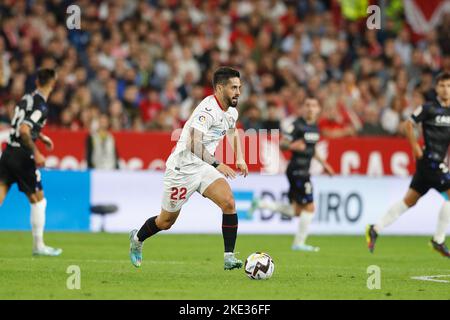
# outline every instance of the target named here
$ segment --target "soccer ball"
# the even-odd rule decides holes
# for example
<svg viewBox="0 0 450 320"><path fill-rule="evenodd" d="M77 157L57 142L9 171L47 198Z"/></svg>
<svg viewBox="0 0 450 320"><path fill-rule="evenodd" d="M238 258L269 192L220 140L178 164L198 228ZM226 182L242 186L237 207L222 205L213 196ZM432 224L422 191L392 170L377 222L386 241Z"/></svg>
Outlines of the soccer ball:
<svg viewBox="0 0 450 320"><path fill-rule="evenodd" d="M274 271L274 263L272 258L266 253L258 252L253 253L246 259L244 268L245 272L249 278L258 280L265 279L269 279L272 275Z"/></svg>

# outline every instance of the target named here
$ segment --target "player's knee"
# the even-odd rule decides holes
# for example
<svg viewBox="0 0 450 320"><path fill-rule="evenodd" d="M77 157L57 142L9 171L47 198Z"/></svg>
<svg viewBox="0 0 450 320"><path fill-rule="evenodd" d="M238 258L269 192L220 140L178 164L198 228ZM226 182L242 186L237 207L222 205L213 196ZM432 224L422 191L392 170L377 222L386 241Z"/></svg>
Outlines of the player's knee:
<svg viewBox="0 0 450 320"><path fill-rule="evenodd" d="M173 224L168 222L167 223L163 223L159 226L161 230L169 230Z"/></svg>
<svg viewBox="0 0 450 320"><path fill-rule="evenodd" d="M404 199L404 202L407 207L410 208L416 205L417 201L419 200L414 198L408 198L408 197Z"/></svg>
<svg viewBox="0 0 450 320"><path fill-rule="evenodd" d="M235 202L234 198L232 194L225 196L221 202L220 206L223 212L228 213L235 213L236 211L235 206Z"/></svg>
<svg viewBox="0 0 450 320"><path fill-rule="evenodd" d="M306 205L304 209L306 211L309 213L313 214L315 212L315 208L314 203L310 203Z"/></svg>

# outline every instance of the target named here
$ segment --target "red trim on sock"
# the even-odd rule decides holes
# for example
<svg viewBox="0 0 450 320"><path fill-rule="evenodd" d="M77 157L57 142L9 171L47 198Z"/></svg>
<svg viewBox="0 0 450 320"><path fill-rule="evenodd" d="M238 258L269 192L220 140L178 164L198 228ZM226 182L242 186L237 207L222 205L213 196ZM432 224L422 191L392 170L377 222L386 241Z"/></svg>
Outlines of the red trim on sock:
<svg viewBox="0 0 450 320"><path fill-rule="evenodd" d="M238 227L237 223L236 225L222 225L222 227L229 228L237 228Z"/></svg>

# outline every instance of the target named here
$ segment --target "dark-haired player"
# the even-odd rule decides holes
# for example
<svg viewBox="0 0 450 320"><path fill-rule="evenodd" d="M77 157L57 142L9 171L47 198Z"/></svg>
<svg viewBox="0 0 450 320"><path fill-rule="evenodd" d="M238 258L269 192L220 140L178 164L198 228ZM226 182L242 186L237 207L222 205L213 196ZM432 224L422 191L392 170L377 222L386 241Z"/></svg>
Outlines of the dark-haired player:
<svg viewBox="0 0 450 320"><path fill-rule="evenodd" d="M242 267L243 262L235 257L234 251L237 234L238 222L233 194L229 185L225 178L235 178L236 174L233 169L215 159L214 154L217 146L226 134L232 143L236 157L236 167L245 177L248 173L248 169L243 157L236 125L238 114L236 108L241 89L240 75L238 71L228 67L221 67L215 71L213 78L214 94L203 99L193 112L184 126L176 147L166 162L166 169L164 177L164 188L161 211L159 215L148 219L139 230L132 230L130 234L130 258L133 266L140 267L142 259L142 248L144 240L163 230L168 230L175 222L183 205L195 191L210 199L222 209L223 215L222 231L224 242L224 269L228 270Z"/></svg>
<svg viewBox="0 0 450 320"><path fill-rule="evenodd" d="M450 175L448 167L444 162L450 142L450 73L441 73L436 80L436 88L437 97L436 101L429 102L417 108L410 119L405 122L406 132L416 160L416 171L404 199L393 205L388 211L376 224L367 226L366 231L366 238L370 252L373 252L378 234L386 227L393 223L400 215L416 204L418 200L432 188L447 195L447 199L440 210L436 232L430 242L433 248L443 256L450 257L450 253L445 244L445 234L450 221L450 202L448 198L450 194ZM420 146L414 134L414 128L415 124L421 124L425 143L424 149Z"/></svg>
<svg viewBox="0 0 450 320"><path fill-rule="evenodd" d="M37 71L36 89L33 93L24 95L16 107L11 124L11 132L8 144L0 159L0 205L3 201L12 184L17 183L20 191L26 194L31 206L31 223L33 239L33 255L56 256L61 254L62 250L46 246L43 239L45 220L46 202L42 186L40 171L36 168L44 166L45 159L36 146L35 141L40 138L50 151L53 147L53 143L50 138L42 134L41 130L45 125L48 113L48 107L46 102L56 83L56 72L51 69L41 69Z"/></svg>
<svg viewBox="0 0 450 320"><path fill-rule="evenodd" d="M312 158L316 159L321 163L324 168L326 173L330 175L334 174L332 167L323 159L317 153L315 147L320 138L319 129L316 124L320 111L320 106L317 98L307 97L302 106L303 116L297 118L287 131L281 143L280 147L285 150L292 150L292 156L286 172L290 187L288 195L291 204L287 204L256 199L252 203L252 207L249 213L252 214L255 208L268 209L289 217L300 216L299 223L299 227L292 246L292 250L318 252L319 248L306 244L310 224L313 218L315 209L313 197L313 188L310 178L310 166Z"/></svg>

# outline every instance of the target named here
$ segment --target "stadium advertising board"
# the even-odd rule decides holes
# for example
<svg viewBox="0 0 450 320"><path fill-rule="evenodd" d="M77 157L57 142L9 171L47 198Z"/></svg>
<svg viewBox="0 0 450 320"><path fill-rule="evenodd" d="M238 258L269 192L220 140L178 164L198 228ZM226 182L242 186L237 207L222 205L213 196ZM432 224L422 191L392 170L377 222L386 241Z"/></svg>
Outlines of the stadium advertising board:
<svg viewBox="0 0 450 320"><path fill-rule="evenodd" d="M85 172L42 170L45 191L48 201L46 230L77 231L98 231L103 227L108 232L126 232L141 225L142 221L159 213L161 204L163 172L125 171L97 171ZM316 213L312 226L312 234L361 234L366 224L375 222L388 207L402 197L409 185L409 178L393 177L370 178L361 176L345 177L333 177L317 176L312 178L316 205ZM256 210L252 217L247 214L253 198L287 202L287 180L284 175L268 175L252 174L246 178L239 177L230 182L235 197L237 210L240 220L239 233L261 233L290 234L295 232L298 218L290 219L268 210ZM196 192L183 208L178 220L170 231L176 233L221 233L221 210ZM407 213L408 219L401 219L385 230L387 234L430 234L434 232L438 212L443 200L442 196L431 190L416 206ZM29 205L15 185L8 195L0 213L0 230L29 230ZM103 216L90 213L90 207L117 205L117 212Z"/></svg>
<svg viewBox="0 0 450 320"><path fill-rule="evenodd" d="M318 145L318 150L330 163L337 173L345 175L353 174L375 176L391 175L398 176L407 176L413 173L415 166L408 143L405 139L397 138L384 138L357 137L328 140L322 140ZM120 168L132 170L159 169L164 168L166 159L171 152L178 137L177 132L172 135L168 133L156 132L139 133L131 132L114 132L120 159ZM52 168L69 169L77 170L86 168L85 154L87 132L79 131L75 132L64 130L47 130L46 132L54 140L56 148L53 152L48 153L42 148L47 157L47 166ZM276 137L269 138L265 135L255 135L247 134L243 140L246 158L250 171L271 174L284 172L290 155L279 151ZM221 142L215 155L220 159L225 159L230 149ZM317 163L313 163L312 168L313 174L321 173L322 169ZM4 143L7 138L7 134L0 134L0 143Z"/></svg>
<svg viewBox="0 0 450 320"><path fill-rule="evenodd" d="M325 177L319 176L313 178L316 207L316 214L311 230L313 234L362 234L367 223L375 222L389 206L403 196L408 187L409 178L393 177L374 178L362 177ZM92 173L92 204L114 204L118 206L118 212L105 218L105 227L107 231L118 232L126 232L141 225L143 220L160 212L163 173L157 172L125 172L115 173L98 171ZM239 233L259 233L292 234L297 228L297 218L292 221L268 210L257 210L251 217L246 214L253 198L258 197L280 201L287 201L286 193L288 186L287 179L282 175L267 176L252 174L246 178L239 177L230 183L235 196L237 209L240 220ZM219 208L196 192L183 208L178 220L170 231L177 233L221 233L221 213ZM432 191L417 204L418 205L407 213L409 219L402 219L385 230L387 234L430 234L434 232L437 215L443 199L438 193ZM101 222L99 217L92 217L91 226L93 231L97 231Z"/></svg>
<svg viewBox="0 0 450 320"><path fill-rule="evenodd" d="M65 171L45 170L41 170L44 191L48 201L46 213L46 225L44 229L54 231L90 231L90 172L84 172ZM30 206L24 194L19 192L16 184L13 185L4 202L0 211L0 230L30 230Z"/></svg>

